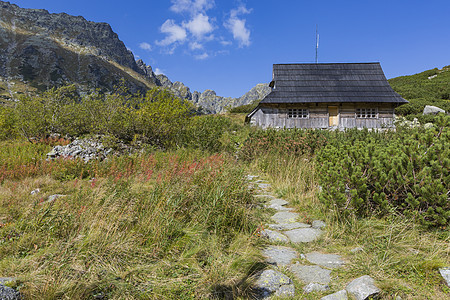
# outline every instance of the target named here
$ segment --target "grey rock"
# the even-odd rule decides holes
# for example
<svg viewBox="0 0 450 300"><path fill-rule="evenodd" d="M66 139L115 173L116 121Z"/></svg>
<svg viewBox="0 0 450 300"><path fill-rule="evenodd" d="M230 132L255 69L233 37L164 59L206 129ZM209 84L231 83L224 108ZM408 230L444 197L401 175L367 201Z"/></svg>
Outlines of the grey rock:
<svg viewBox="0 0 450 300"><path fill-rule="evenodd" d="M291 279L282 273L281 272L269 269L262 272L261 274L254 284L254 288L257 293L263 298L269 298L272 294L277 292L280 288L284 286L291 285L292 283Z"/></svg>
<svg viewBox="0 0 450 300"><path fill-rule="evenodd" d="M89 21L80 16L73 16L63 13L53 14L45 10L20 8L16 5L1 1L0 18L4 24L0 29L0 76L18 79L33 86L54 87L75 83L80 92L97 89L112 91L121 78L128 78L127 85L131 92L144 91L155 84L151 77L146 76L144 70L138 66L133 55L108 24ZM15 66L10 64L15 61L19 63Z"/></svg>
<svg viewBox="0 0 450 300"><path fill-rule="evenodd" d="M266 261L277 266L287 266L291 264L292 260L298 257L298 253L293 249L288 247L276 246L269 246L262 251L263 256L267 257Z"/></svg>
<svg viewBox="0 0 450 300"><path fill-rule="evenodd" d="M289 223L273 224L269 224L268 227L272 229L278 230L282 230L282 231L286 230L290 230L300 228L310 228L311 226L311 225L303 223L297 222L292 222L294 223Z"/></svg>
<svg viewBox="0 0 450 300"><path fill-rule="evenodd" d="M57 194L53 194L55 195L52 195L47 198L47 202L49 203L53 202L57 199L66 195Z"/></svg>
<svg viewBox="0 0 450 300"><path fill-rule="evenodd" d="M267 190L269 189L271 185L266 183L258 183L258 187L262 190Z"/></svg>
<svg viewBox="0 0 450 300"><path fill-rule="evenodd" d="M381 290L377 287L376 287L374 279L367 275L364 275L354 280L350 283L347 285L346 290L349 294L353 296L356 300L363 300L368 298L369 297L374 296L381 292Z"/></svg>
<svg viewBox="0 0 450 300"><path fill-rule="evenodd" d="M17 300L21 299L21 296L19 292L12 288L0 284L0 299L5 300Z"/></svg>
<svg viewBox="0 0 450 300"><path fill-rule="evenodd" d="M40 189L38 188L30 192L31 195L34 195L39 193L40 191Z"/></svg>
<svg viewBox="0 0 450 300"><path fill-rule="evenodd" d="M354 248L350 250L352 253L356 253L364 250L363 249L362 247L357 247L355 248Z"/></svg>
<svg viewBox="0 0 450 300"><path fill-rule="evenodd" d="M445 110L442 109L438 107L434 106L426 105L423 111L423 115L433 114L434 115L440 113L440 112L445 113Z"/></svg>
<svg viewBox="0 0 450 300"><path fill-rule="evenodd" d="M283 298L286 297L294 297L295 295L295 288L293 284L288 284L290 285L285 285L281 286L278 290L275 291L274 296Z"/></svg>
<svg viewBox="0 0 450 300"><path fill-rule="evenodd" d="M434 124L432 123L427 123L422 126L426 129L429 129L434 127Z"/></svg>
<svg viewBox="0 0 450 300"><path fill-rule="evenodd" d="M0 277L0 285L6 285L7 283L16 281L16 278L14 277Z"/></svg>
<svg viewBox="0 0 450 300"><path fill-rule="evenodd" d="M296 243L308 243L314 241L319 238L322 234L322 230L318 229L310 228L297 228L299 229L295 229L288 231L284 232L285 235L287 235L291 242Z"/></svg>
<svg viewBox="0 0 450 300"><path fill-rule="evenodd" d="M441 275L445 281L448 287L450 287L450 267L446 267L448 268L440 268L439 271Z"/></svg>
<svg viewBox="0 0 450 300"><path fill-rule="evenodd" d="M289 241L289 239L284 235L278 232L267 229L265 229L261 232L261 236L268 239L271 242L277 242L288 243Z"/></svg>
<svg viewBox="0 0 450 300"><path fill-rule="evenodd" d="M342 290L332 294L328 295L321 298L320 300L346 300L348 299L347 292L346 290Z"/></svg>
<svg viewBox="0 0 450 300"><path fill-rule="evenodd" d="M319 266L315 266L303 265L298 263L291 266L290 271L300 280L305 283L317 283L325 285L329 284L331 280L330 273L331 275L331 270L324 269Z"/></svg>
<svg viewBox="0 0 450 300"><path fill-rule="evenodd" d="M312 228L321 229L325 227L326 227L326 223L320 220L314 220L312 223Z"/></svg>
<svg viewBox="0 0 450 300"><path fill-rule="evenodd" d="M289 202L285 200L281 199L273 199L272 201L271 199L268 205L269 209L271 206L283 206L288 204Z"/></svg>
<svg viewBox="0 0 450 300"><path fill-rule="evenodd" d="M272 195L266 194L257 194L252 196L256 198L262 198L272 199L276 198Z"/></svg>
<svg viewBox="0 0 450 300"><path fill-rule="evenodd" d="M298 220L296 219L300 216L296 213L290 212L279 212L277 213L271 217L271 219L278 223L283 224L295 223Z"/></svg>
<svg viewBox="0 0 450 300"><path fill-rule="evenodd" d="M330 289L328 285L325 285L317 283L310 283L304 287L303 288L304 292L306 293L310 293L314 291L321 291L319 292L325 291Z"/></svg>
<svg viewBox="0 0 450 300"><path fill-rule="evenodd" d="M247 181L248 179L250 181L254 179L260 177L257 175L249 175L251 174L247 175L246 179L247 177Z"/></svg>
<svg viewBox="0 0 450 300"><path fill-rule="evenodd" d="M338 268L345 264L343 260L342 260L341 256L333 254L325 254L318 252L313 252L306 254L306 259L311 263L322 266L324 267L333 269L334 268Z"/></svg>

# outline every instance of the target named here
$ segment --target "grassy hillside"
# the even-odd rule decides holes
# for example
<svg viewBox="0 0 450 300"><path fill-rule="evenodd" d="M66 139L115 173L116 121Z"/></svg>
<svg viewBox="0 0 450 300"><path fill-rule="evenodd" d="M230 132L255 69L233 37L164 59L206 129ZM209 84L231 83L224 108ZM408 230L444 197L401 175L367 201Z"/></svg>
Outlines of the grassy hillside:
<svg viewBox="0 0 450 300"><path fill-rule="evenodd" d="M450 66L447 66L440 70L436 68L434 69L425 71L414 75L397 77L389 80L391 87L404 98L411 102L396 109L397 114L407 116L409 116L409 118L418 117L422 119L427 118L421 116L423 110L426 105L431 105L439 107L447 111L450 111Z"/></svg>

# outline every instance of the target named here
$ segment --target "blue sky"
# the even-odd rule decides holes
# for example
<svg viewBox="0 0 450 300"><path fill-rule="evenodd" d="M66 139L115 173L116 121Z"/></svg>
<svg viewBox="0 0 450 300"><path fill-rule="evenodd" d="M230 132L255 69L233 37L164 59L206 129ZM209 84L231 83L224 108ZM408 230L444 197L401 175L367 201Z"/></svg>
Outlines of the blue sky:
<svg viewBox="0 0 450 300"><path fill-rule="evenodd" d="M388 78L417 73L428 69L450 65L450 0L381 0L373 1L319 0L313 1L291 0L148 0L122 1L88 0L67 1L55 0L10 0L10 2L26 8L42 8L54 13L65 12L72 15L80 15L91 21L109 23L128 48L132 50L137 58L141 58L155 70L164 73L173 81L181 81L194 90L214 89L221 96L239 97L258 83L270 82L272 74L272 63L302 63L315 62L315 29L317 24L319 28L319 62L380 62Z"/></svg>

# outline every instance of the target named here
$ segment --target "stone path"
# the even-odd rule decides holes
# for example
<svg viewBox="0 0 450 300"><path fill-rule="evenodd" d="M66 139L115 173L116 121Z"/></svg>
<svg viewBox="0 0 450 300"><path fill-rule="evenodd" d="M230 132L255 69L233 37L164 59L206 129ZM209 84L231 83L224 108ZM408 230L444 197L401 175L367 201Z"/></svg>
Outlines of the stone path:
<svg viewBox="0 0 450 300"><path fill-rule="evenodd" d="M286 200L277 198L270 193L270 185L262 180L254 180L259 176L248 175L248 180L252 183L248 186L257 191L255 197L264 199L266 208L274 209L278 211L271 217L272 222L266 225L261 232L261 237L266 239L268 245L261 251L270 267L261 273L254 284L254 288L258 295L259 299L266 299L273 296L282 297L294 297L300 294L316 291L325 291L329 290L328 284L332 281L331 273L333 269L342 267L345 263L341 256L334 254L315 252L300 254L293 248L288 246L293 244L310 243L320 238L326 229L326 223L318 219L309 224L299 222L299 216ZM347 293L358 299L364 299L377 294L381 291L374 285L374 280L367 275L356 279L349 284L346 289L324 297L321 300L331 300L348 299ZM292 278L283 273L287 271L294 275L296 280L304 284L302 292L296 293Z"/></svg>

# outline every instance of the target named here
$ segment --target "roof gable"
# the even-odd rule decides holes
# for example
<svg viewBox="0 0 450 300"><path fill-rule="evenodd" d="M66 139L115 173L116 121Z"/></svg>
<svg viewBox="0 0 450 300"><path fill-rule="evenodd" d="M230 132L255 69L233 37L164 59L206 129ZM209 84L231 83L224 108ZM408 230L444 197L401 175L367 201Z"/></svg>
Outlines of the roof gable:
<svg viewBox="0 0 450 300"><path fill-rule="evenodd" d="M322 102L379 102L406 103L408 102L404 99L391 88L383 72L379 63L322 63L318 64L273 64L273 71L275 88L270 94L265 97L261 103L299 103Z"/></svg>

